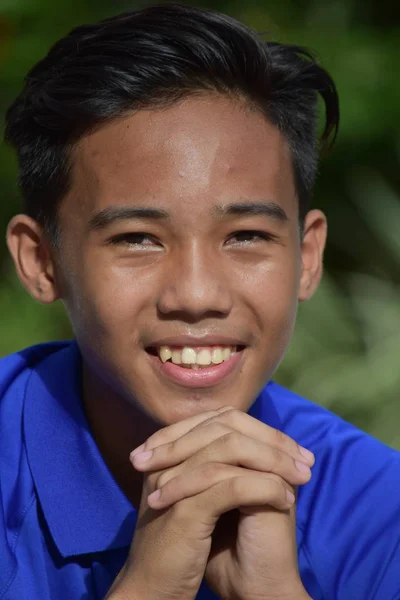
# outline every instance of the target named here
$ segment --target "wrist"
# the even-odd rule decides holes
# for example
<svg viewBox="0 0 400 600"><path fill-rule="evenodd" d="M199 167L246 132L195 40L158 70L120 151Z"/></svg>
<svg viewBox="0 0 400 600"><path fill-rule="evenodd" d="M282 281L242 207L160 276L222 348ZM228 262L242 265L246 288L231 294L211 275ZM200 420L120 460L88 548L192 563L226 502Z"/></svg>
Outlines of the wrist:
<svg viewBox="0 0 400 600"><path fill-rule="evenodd" d="M303 588L302 589L291 592L276 593L272 595L268 595L262 598L262 600L313 600ZM227 598L227 600L256 600L252 595L244 596L232 595ZM261 598L258 595L257 598Z"/></svg>
<svg viewBox="0 0 400 600"><path fill-rule="evenodd" d="M140 586L120 582L117 587L111 588L109 592L103 600L175 600L178 596L180 600L195 600L195 596L186 596L173 594L163 591L157 591L148 587L150 586Z"/></svg>

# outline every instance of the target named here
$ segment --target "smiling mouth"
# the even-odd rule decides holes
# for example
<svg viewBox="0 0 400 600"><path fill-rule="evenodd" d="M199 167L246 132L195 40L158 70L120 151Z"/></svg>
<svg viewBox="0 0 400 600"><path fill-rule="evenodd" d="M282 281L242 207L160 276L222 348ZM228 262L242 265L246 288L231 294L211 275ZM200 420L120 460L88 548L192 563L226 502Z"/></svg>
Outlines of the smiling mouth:
<svg viewBox="0 0 400 600"><path fill-rule="evenodd" d="M149 347L146 352L154 371L164 382L168 381L179 386L184 389L214 388L219 385L233 380L232 378L240 375L244 362L245 346L224 346L220 345L204 346L161 346Z"/></svg>
<svg viewBox="0 0 400 600"><path fill-rule="evenodd" d="M187 369L195 371L209 369L230 361L235 355L243 350L245 346L231 346L223 345L201 346L179 346L163 346L146 348L146 351L153 356L158 358L166 366L171 363L183 369Z"/></svg>

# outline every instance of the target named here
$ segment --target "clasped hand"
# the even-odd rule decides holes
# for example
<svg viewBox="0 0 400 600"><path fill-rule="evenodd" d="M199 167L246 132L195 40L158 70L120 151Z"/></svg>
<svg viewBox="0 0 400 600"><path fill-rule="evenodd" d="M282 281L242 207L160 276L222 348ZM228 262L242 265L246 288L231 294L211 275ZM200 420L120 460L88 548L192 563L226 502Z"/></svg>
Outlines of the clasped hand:
<svg viewBox="0 0 400 600"><path fill-rule="evenodd" d="M143 492L136 530L129 558L120 577L118 589L130 590L129 598L193 600L204 576L210 588L223 600L266 600L270 599L301 600L309 597L302 586L298 571L295 532L294 487L309 482L314 455L281 432L234 408L225 407L215 411L199 414L158 431L130 455L135 468L144 473Z"/></svg>

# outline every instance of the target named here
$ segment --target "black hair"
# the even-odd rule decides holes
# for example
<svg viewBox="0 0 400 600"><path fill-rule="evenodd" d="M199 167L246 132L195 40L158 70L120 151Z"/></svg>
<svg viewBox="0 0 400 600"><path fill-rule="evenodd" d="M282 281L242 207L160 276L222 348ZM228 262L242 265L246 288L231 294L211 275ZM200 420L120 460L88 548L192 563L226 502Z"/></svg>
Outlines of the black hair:
<svg viewBox="0 0 400 600"><path fill-rule="evenodd" d="M339 120L338 96L333 80L308 51L301 47L263 40L257 33L230 17L208 10L175 4L164 4L122 14L94 24L77 27L52 47L47 55L28 72L23 89L7 112L5 138L17 151L20 171L19 181L26 213L38 221L54 240L57 232L57 206L70 187L71 163L71 150L80 137L105 122L142 108L167 106L192 93L207 91L225 94L243 99L262 112L271 123L278 127L289 143L299 204L300 223L307 212L318 167L319 145L317 130L317 101L319 94L325 105L325 125L321 138L325 144L336 137Z"/></svg>

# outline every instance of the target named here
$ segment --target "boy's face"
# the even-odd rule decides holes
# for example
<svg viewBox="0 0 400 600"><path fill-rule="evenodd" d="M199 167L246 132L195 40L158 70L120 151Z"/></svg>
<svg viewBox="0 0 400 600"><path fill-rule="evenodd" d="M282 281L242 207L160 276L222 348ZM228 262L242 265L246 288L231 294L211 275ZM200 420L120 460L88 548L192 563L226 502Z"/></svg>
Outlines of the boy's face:
<svg viewBox="0 0 400 600"><path fill-rule="evenodd" d="M92 381L142 409L162 424L169 424L198 412L229 404L246 411L278 365L292 336L298 302L309 297L319 281L326 220L317 210L307 216L303 241L299 234L298 207L288 146L282 136L261 114L227 98L214 95L190 97L170 108L142 111L102 127L81 140L74 151L73 184L60 206L61 250L57 259L57 288L66 305ZM210 356L203 349L221 348L226 361L219 365L194 369L162 362L157 353L166 345L178 361L183 347L200 351L206 363ZM185 349L187 360L200 357Z"/></svg>

